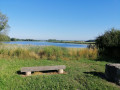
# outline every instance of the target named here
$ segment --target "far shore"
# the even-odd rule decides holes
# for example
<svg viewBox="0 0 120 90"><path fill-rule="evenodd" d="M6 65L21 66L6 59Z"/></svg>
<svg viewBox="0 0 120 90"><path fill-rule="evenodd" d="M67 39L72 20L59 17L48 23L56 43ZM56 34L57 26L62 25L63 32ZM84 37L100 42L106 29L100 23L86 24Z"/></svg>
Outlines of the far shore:
<svg viewBox="0 0 120 90"><path fill-rule="evenodd" d="M95 42L91 42L79 41L49 41L47 42L59 43L66 43L79 44L95 44Z"/></svg>

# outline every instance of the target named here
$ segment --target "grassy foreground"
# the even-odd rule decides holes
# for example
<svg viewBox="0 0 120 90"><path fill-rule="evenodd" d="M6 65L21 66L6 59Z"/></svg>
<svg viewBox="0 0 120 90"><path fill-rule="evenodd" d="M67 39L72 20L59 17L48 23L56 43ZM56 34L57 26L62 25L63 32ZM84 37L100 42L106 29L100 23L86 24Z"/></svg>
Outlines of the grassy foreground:
<svg viewBox="0 0 120 90"><path fill-rule="evenodd" d="M89 59L75 60L67 61L63 60L59 61L49 60L33 60L11 59L13 60L0 59L0 90L120 90L120 87L117 85L107 81L107 80L104 79L104 75L105 65L107 62L88 60ZM64 70L68 73L67 74L63 74L47 75L34 75L26 77L23 77L20 75L18 73L21 68L21 67L38 66L45 66L48 65L66 65L67 68Z"/></svg>

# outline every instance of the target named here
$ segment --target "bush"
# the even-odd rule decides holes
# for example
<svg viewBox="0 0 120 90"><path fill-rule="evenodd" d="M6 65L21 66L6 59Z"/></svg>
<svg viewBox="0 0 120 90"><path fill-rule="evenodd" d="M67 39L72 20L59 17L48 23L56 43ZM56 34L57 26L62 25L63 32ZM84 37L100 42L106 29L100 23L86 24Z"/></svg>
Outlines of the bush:
<svg viewBox="0 0 120 90"><path fill-rule="evenodd" d="M120 51L120 30L117 30L113 28L109 31L107 31L102 35L96 38L96 46L97 46L99 50L99 55L102 56L100 55L114 58L120 58L120 53L119 55Z"/></svg>

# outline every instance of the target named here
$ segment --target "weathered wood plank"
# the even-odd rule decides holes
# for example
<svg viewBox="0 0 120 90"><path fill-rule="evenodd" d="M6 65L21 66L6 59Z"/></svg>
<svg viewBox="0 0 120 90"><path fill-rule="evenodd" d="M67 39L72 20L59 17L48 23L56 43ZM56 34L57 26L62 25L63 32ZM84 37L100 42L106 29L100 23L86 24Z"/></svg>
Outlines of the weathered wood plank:
<svg viewBox="0 0 120 90"><path fill-rule="evenodd" d="M21 72L28 72L37 71L41 71L54 70L65 69L67 67L64 65L59 65L57 66L45 66L33 67L25 67L21 68Z"/></svg>

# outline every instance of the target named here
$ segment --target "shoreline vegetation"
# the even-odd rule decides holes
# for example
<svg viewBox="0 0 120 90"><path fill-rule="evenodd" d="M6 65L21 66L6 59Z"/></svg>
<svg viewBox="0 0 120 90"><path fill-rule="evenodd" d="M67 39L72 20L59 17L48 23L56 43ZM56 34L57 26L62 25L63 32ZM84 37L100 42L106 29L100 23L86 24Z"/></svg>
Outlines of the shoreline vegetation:
<svg viewBox="0 0 120 90"><path fill-rule="evenodd" d="M91 42L81 41L61 41L57 40L59 41L48 41L48 42L61 43L66 43L79 44L95 44L95 42Z"/></svg>
<svg viewBox="0 0 120 90"><path fill-rule="evenodd" d="M10 41L42 41L40 42L44 41L47 42L60 43L66 43L79 44L95 44L95 40L88 40L84 41L70 40L58 40L54 39L42 40L28 39L23 39L11 38Z"/></svg>
<svg viewBox="0 0 120 90"><path fill-rule="evenodd" d="M79 60L83 58L92 59L96 59L98 54L97 51L97 50L95 47L94 49L90 48L68 48L53 46L42 46L26 45L21 45L11 44L13 45L7 44L1 44L0 47L0 57L3 58L25 58L32 59L30 58L35 59L41 59L56 60Z"/></svg>

